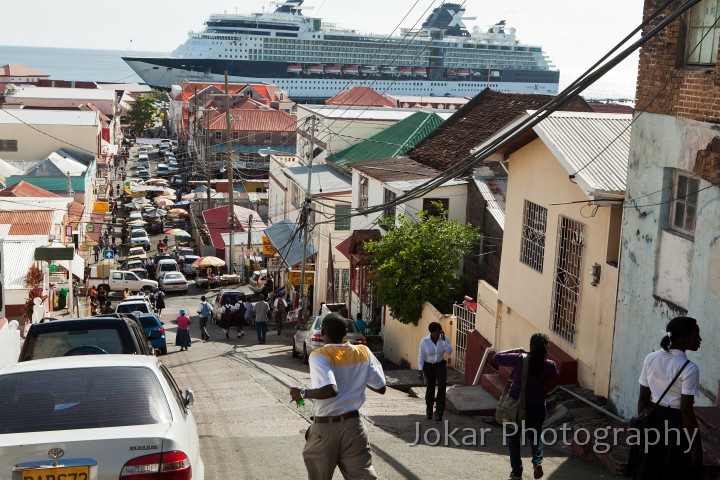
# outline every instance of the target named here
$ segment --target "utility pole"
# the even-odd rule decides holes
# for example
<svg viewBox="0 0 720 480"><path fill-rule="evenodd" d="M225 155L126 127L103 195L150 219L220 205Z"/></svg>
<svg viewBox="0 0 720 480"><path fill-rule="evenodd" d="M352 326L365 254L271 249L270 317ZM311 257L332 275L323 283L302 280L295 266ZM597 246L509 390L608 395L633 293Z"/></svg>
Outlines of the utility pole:
<svg viewBox="0 0 720 480"><path fill-rule="evenodd" d="M303 229L303 244L302 257L300 285L301 307L303 309L307 307L307 302L305 286L305 276L307 257L306 259L307 246L309 234L309 221L312 202L311 185L314 154L315 120L315 116L311 116L311 128L310 151L308 156L309 160L308 165L308 177L305 201L303 207L302 215L304 219L302 223Z"/></svg>
<svg viewBox="0 0 720 480"><path fill-rule="evenodd" d="M209 128L210 122L210 110L204 110L204 114L206 118L205 139L205 163L207 183L207 209L209 210L211 207L211 174L210 151L210 132Z"/></svg>
<svg viewBox="0 0 720 480"><path fill-rule="evenodd" d="M229 268L228 273L233 275L234 269L234 224L235 220L234 209L234 183L233 174L232 143L231 106L231 99L228 82L228 71L225 70L224 75L226 94L226 112L227 152L228 190L229 234L229 249L230 253L229 258Z"/></svg>
<svg viewBox="0 0 720 480"><path fill-rule="evenodd" d="M252 255L251 240L252 240L251 236L253 219L253 215L251 214L249 215L248 226L247 248L250 252L250 257L248 262L248 266L245 273L247 279L249 279L252 272Z"/></svg>

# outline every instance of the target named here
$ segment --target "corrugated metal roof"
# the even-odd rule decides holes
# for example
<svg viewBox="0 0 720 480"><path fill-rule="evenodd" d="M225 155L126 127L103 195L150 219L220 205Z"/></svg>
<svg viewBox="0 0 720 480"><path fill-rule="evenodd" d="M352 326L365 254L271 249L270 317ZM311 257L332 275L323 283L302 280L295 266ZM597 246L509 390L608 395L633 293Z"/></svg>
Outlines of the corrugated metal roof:
<svg viewBox="0 0 720 480"><path fill-rule="evenodd" d="M37 197L58 198L60 196L24 181L18 183L1 191L0 192L0 197Z"/></svg>
<svg viewBox="0 0 720 480"><path fill-rule="evenodd" d="M0 177L4 178L9 176L22 174L23 172L22 170L0 159Z"/></svg>
<svg viewBox="0 0 720 480"><path fill-rule="evenodd" d="M386 185L404 192L406 192L427 182L432 177L422 179L414 180L406 180L390 182L387 182ZM435 188L435 189L452 186L467 184L467 181L463 180L456 179L450 180Z"/></svg>
<svg viewBox="0 0 720 480"><path fill-rule="evenodd" d="M38 197L26 197L22 198L0 198L0 211L40 210L58 210L67 211L67 205L73 201L73 198L63 197L54 198Z"/></svg>
<svg viewBox="0 0 720 480"><path fill-rule="evenodd" d="M25 210L21 211L0 211L0 224L8 224L10 227L7 234L15 236L20 235L48 235L51 230L53 215L53 210Z"/></svg>
<svg viewBox="0 0 720 480"><path fill-rule="evenodd" d="M97 112L93 111L67 110L42 110L20 109L4 110L0 109L0 124L16 124L43 125L87 126L99 126L99 117Z"/></svg>
<svg viewBox="0 0 720 480"><path fill-rule="evenodd" d="M331 106L304 105L301 107L313 112L313 114L326 118L332 119L363 120L377 120L400 121L416 113L417 109L388 108L384 107L363 107ZM433 112L444 120L452 116L453 112Z"/></svg>
<svg viewBox="0 0 720 480"><path fill-rule="evenodd" d="M314 165L312 173L311 190L313 195L342 192L348 192L352 190L351 180L338 172L329 165ZM308 172L308 167L304 166L284 168L283 173L303 190L307 188Z"/></svg>
<svg viewBox="0 0 720 480"><path fill-rule="evenodd" d="M403 155L422 140L443 123L443 119L437 115L430 112L420 111L361 142L333 155L328 156L326 160L337 168L349 173L349 168L348 164L367 160L392 158Z"/></svg>
<svg viewBox="0 0 720 480"><path fill-rule="evenodd" d="M285 219L267 228L265 232L269 239L285 262L288 267L292 267L303 261L303 241L293 223ZM305 251L305 259L317 253L314 246L309 242Z"/></svg>
<svg viewBox="0 0 720 480"><path fill-rule="evenodd" d="M500 228L504 230L507 189L507 177L479 177L475 176L474 181L486 203L486 208L491 214L498 224Z"/></svg>
<svg viewBox="0 0 720 480"><path fill-rule="evenodd" d="M232 109L230 113L231 115L231 130L236 131L259 132L295 132L297 122L296 117L280 110L262 110ZM210 120L210 130L227 130L226 112L214 112Z"/></svg>
<svg viewBox="0 0 720 480"><path fill-rule="evenodd" d="M373 178L381 182L389 182L407 180L424 179L428 179L440 176L442 172L408 158L409 157L392 157L394 158L370 160L370 161L358 162L351 164L351 168L359 171L368 177Z"/></svg>
<svg viewBox="0 0 720 480"><path fill-rule="evenodd" d="M113 101L115 98L115 91L113 90L78 88L44 87L30 87L26 88L18 88L9 98L63 99L92 100L100 100Z"/></svg>
<svg viewBox="0 0 720 480"><path fill-rule="evenodd" d="M25 289L24 283L27 275L27 271L34 260L34 255L36 247L36 242L32 240L12 240L6 239L3 243L3 260L5 284L5 289Z"/></svg>
<svg viewBox="0 0 720 480"><path fill-rule="evenodd" d="M534 130L570 174L575 174L575 180L591 198L599 194L623 195L626 188L627 171L630 145L632 115L622 114L555 112L536 126Z"/></svg>
<svg viewBox="0 0 720 480"><path fill-rule="evenodd" d="M372 106L393 108L397 105L376 91L369 87L362 87L358 86L343 91L331 98L325 101L326 105L366 106Z"/></svg>
<svg viewBox="0 0 720 480"><path fill-rule="evenodd" d="M78 161L71 158L66 158L54 152L46 158L53 163L64 172L68 172L72 175L82 175L86 171L88 167L82 163Z"/></svg>

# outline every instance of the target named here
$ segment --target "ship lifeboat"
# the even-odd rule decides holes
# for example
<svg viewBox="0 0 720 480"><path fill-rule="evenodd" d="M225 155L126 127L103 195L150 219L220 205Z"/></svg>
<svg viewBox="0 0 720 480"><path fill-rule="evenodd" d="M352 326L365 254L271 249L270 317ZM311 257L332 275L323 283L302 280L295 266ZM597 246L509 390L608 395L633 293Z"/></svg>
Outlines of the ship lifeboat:
<svg viewBox="0 0 720 480"><path fill-rule="evenodd" d="M470 73L469 69L458 69L457 71L457 75L460 77L467 77L471 74Z"/></svg>
<svg viewBox="0 0 720 480"><path fill-rule="evenodd" d="M424 67L414 67L412 70L414 75L416 76L425 77L427 76L427 69Z"/></svg>
<svg viewBox="0 0 720 480"><path fill-rule="evenodd" d="M287 68L288 73L298 73L302 72L302 68L301 65L295 64L289 64Z"/></svg>
<svg viewBox="0 0 720 480"><path fill-rule="evenodd" d="M398 68L394 66L382 66L380 70L382 74L389 75L394 75L398 73Z"/></svg>
<svg viewBox="0 0 720 480"><path fill-rule="evenodd" d="M399 70L398 70L401 76L411 76L413 72L411 67L400 67Z"/></svg>
<svg viewBox="0 0 720 480"><path fill-rule="evenodd" d="M351 75L358 75L359 71L358 67L353 65L348 65L343 68L343 72L346 74Z"/></svg>
<svg viewBox="0 0 720 480"><path fill-rule="evenodd" d="M375 65L365 65L360 68L360 73L370 75L376 74L379 68Z"/></svg>
<svg viewBox="0 0 720 480"><path fill-rule="evenodd" d="M457 70L455 69L448 69L447 72L448 75L451 76L457 76Z"/></svg>
<svg viewBox="0 0 720 480"><path fill-rule="evenodd" d="M324 70L322 65L316 64L317 65L312 65L308 66L307 71L308 74L323 74Z"/></svg>
<svg viewBox="0 0 720 480"><path fill-rule="evenodd" d="M325 67L325 72L328 74L334 74L338 75L342 73L341 68L340 66L332 65Z"/></svg>

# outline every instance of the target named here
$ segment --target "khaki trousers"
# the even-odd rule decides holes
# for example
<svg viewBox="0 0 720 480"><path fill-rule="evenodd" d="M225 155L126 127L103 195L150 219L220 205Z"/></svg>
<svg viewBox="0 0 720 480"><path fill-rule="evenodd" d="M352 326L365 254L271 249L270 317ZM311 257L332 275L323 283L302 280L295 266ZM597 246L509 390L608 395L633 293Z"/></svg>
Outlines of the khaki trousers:
<svg viewBox="0 0 720 480"><path fill-rule="evenodd" d="M372 464L372 457L368 434L360 418L357 417L333 423L313 423L309 428L306 434L306 444L303 450L303 455L310 480L331 480L336 467L339 467L344 479L354 479L373 480L378 478Z"/></svg>

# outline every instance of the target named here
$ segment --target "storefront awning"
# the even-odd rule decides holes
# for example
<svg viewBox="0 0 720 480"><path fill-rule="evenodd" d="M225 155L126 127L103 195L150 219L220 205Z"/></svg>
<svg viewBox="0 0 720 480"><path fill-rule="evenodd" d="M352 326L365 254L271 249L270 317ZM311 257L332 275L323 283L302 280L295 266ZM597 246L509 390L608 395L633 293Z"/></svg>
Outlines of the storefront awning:
<svg viewBox="0 0 720 480"><path fill-rule="evenodd" d="M312 256L317 252L311 242L309 241L303 257L303 239L301 234L289 220L285 219L273 225L265 230L265 233L287 266L291 268L302 262L303 258L307 258Z"/></svg>

